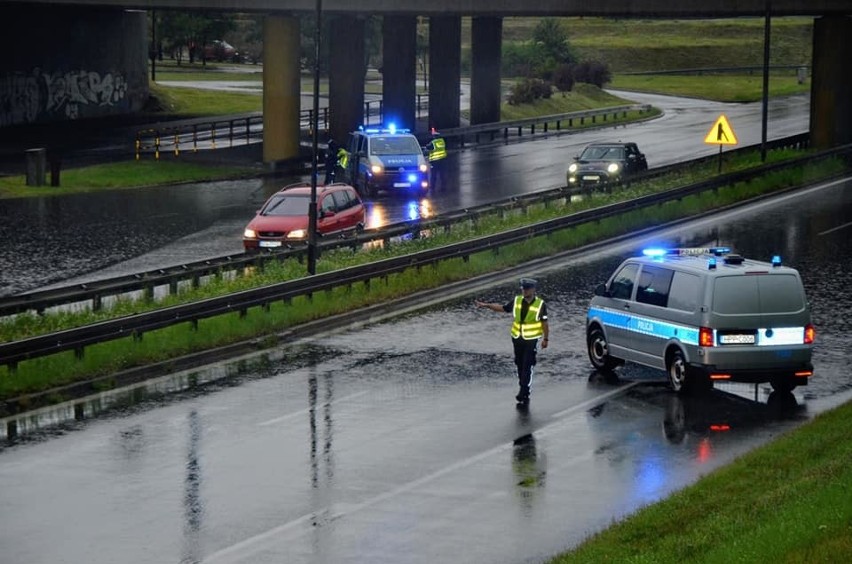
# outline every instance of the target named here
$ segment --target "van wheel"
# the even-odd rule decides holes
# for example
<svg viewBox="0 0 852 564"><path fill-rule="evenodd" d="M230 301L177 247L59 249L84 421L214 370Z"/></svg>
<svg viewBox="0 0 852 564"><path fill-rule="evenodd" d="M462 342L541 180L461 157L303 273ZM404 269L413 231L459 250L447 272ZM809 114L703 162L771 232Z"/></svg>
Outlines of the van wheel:
<svg viewBox="0 0 852 564"><path fill-rule="evenodd" d="M680 393L685 392L687 387L687 377L688 367L681 350L675 350L669 359L667 371L670 385L673 391Z"/></svg>
<svg viewBox="0 0 852 564"><path fill-rule="evenodd" d="M700 394L705 393L712 389L712 383L707 374L701 371L690 369L681 350L677 349L672 352L668 362L668 367L667 369L670 385L673 391L684 394Z"/></svg>
<svg viewBox="0 0 852 564"><path fill-rule="evenodd" d="M587 336L587 350L590 361L594 368L601 371L607 371L611 370L620 364L619 360L609 355L607 340L602 330L596 327L590 330Z"/></svg>

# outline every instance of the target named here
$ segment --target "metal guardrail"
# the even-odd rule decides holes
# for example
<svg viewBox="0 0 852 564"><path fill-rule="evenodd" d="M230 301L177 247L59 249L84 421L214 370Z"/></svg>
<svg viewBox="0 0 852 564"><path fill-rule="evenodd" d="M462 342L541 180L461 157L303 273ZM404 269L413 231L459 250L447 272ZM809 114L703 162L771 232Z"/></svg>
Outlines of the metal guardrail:
<svg viewBox="0 0 852 564"><path fill-rule="evenodd" d="M489 123L457 128L441 129L441 135L455 144L456 148L462 148L472 139L474 143L480 143L482 137L486 137L490 143L497 139L508 140L513 133L516 137L522 137L526 129L530 135L536 135L537 129L541 133L548 133L554 130L558 132L566 128L575 128L575 122L580 126L586 126L586 120L593 124L606 123L609 117L616 121L619 115L624 118L629 111L650 112L652 106L646 103L620 106L535 117L522 119Z"/></svg>
<svg viewBox="0 0 852 564"><path fill-rule="evenodd" d="M152 299L156 288L168 287L170 293L176 293L180 284L187 282L197 288L203 278L222 274L229 271L237 272L249 267L262 268L267 262L294 259L305 261L306 249L304 243L294 243L291 249L255 255L226 255L202 261L55 289L37 291L13 296L0 298L0 318L28 311L43 312L50 308L69 304L86 303L95 311L100 310L104 299L134 292L142 292L146 298ZM446 213L434 218L403 222L384 227L365 230L362 234L345 240L337 239L320 240L320 251L380 242L387 245L393 239L417 231L451 228L453 224L467 221L472 217L492 212L496 213L536 203L558 199L581 191L564 186L502 199L482 205ZM625 185L662 176L677 170L716 160L717 154L652 169L624 180ZM803 148L809 144L809 134L805 133L768 142L767 148L771 150L782 148ZM757 145L728 151L727 156L754 150Z"/></svg>
<svg viewBox="0 0 852 564"><path fill-rule="evenodd" d="M369 284L372 279L382 278L413 268L420 268L448 259L461 257L466 260L470 255L541 236L589 222L594 222L632 210L684 198L691 195L756 178L769 173L800 166L805 163L852 154L852 144L816 154L733 173L695 184L553 219L488 236L375 262L182 305L165 308L12 342L0 344L0 362L14 369L20 361L72 350L81 358L85 346L131 336L138 338L145 332L186 322L196 326L199 320L231 312L245 312L249 307L264 306L274 301L283 300L362 282Z"/></svg>

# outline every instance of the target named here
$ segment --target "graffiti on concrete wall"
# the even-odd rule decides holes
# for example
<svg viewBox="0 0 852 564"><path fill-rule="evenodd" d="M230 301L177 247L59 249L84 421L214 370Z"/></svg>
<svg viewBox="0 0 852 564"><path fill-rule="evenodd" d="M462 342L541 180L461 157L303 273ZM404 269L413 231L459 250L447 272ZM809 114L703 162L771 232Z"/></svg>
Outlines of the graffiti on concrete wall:
<svg viewBox="0 0 852 564"><path fill-rule="evenodd" d="M32 122L45 119L75 119L82 116L100 114L95 108L119 105L127 95L127 82L123 75L111 72L101 73L94 71L70 71L62 73L46 73L37 68L30 73L16 73L0 76L0 126Z"/></svg>

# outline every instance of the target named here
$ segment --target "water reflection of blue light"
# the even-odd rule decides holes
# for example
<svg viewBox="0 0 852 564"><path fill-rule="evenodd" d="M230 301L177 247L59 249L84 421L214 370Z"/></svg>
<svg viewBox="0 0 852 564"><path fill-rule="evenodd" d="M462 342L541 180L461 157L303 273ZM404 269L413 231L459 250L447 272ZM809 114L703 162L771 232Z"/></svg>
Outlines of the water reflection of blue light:
<svg viewBox="0 0 852 564"><path fill-rule="evenodd" d="M640 459L636 477L637 493L638 497L645 500L652 500L658 498L666 483L666 477L664 465L661 457L655 455L651 455Z"/></svg>
<svg viewBox="0 0 852 564"><path fill-rule="evenodd" d="M410 220L415 220L420 218L420 212L419 205L417 201L409 201L407 204L407 218Z"/></svg>

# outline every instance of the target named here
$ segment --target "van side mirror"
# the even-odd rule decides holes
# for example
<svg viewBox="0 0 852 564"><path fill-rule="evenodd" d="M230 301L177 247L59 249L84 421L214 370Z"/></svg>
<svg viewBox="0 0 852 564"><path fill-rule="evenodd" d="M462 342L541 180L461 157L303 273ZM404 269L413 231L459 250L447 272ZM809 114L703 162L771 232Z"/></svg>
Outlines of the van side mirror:
<svg viewBox="0 0 852 564"><path fill-rule="evenodd" d="M594 296L610 297L610 295L607 289L606 284L602 283L597 286L596 286L594 290Z"/></svg>

